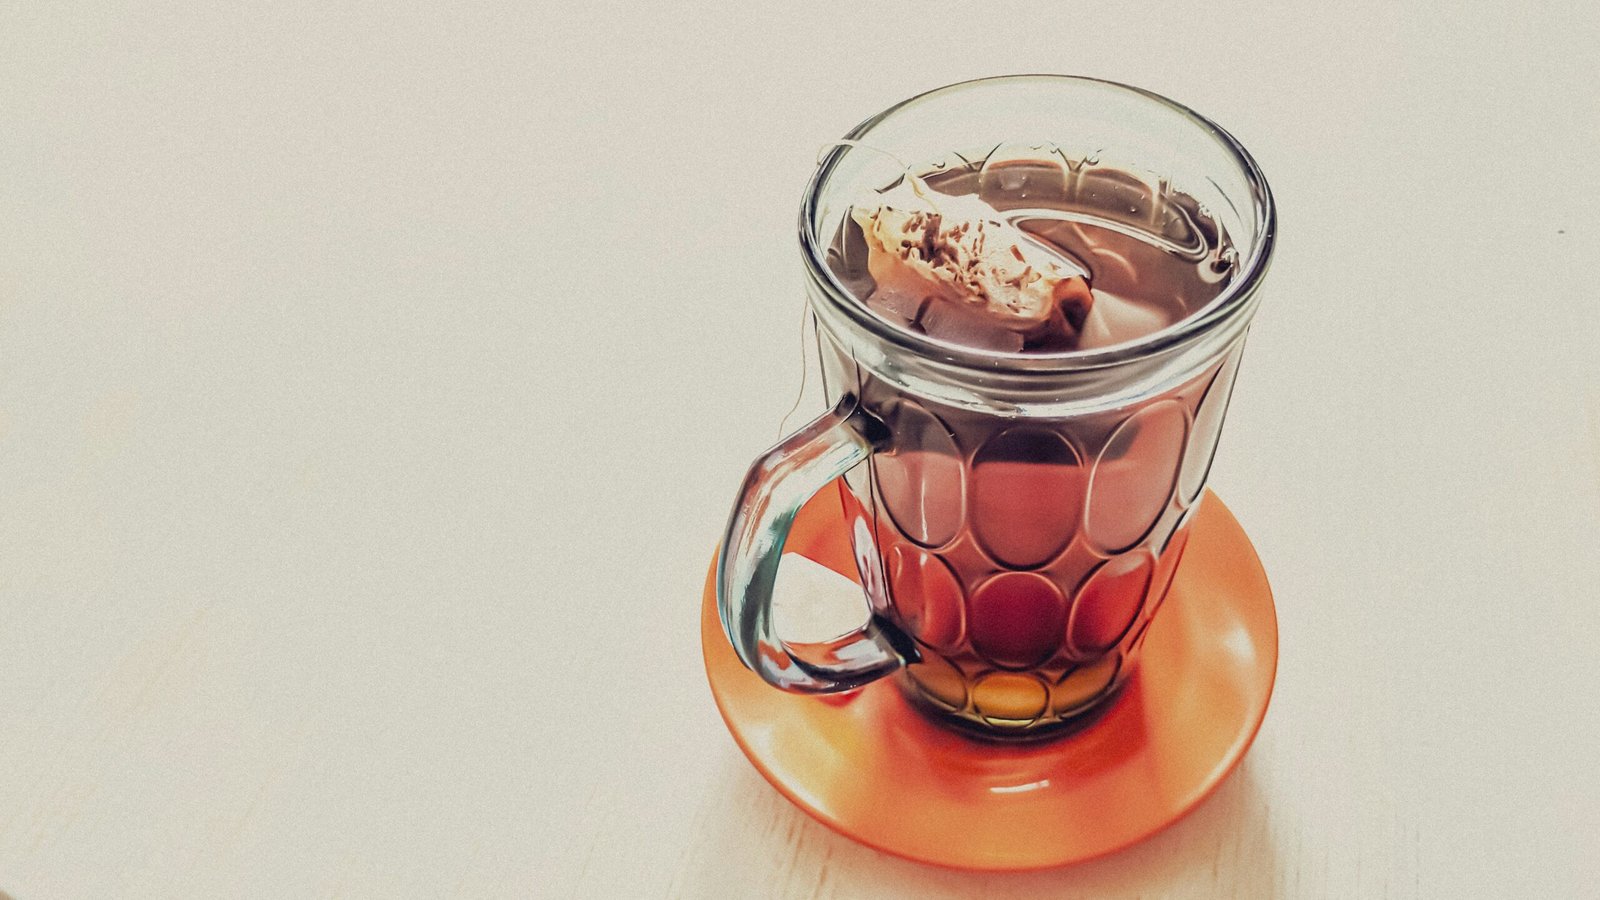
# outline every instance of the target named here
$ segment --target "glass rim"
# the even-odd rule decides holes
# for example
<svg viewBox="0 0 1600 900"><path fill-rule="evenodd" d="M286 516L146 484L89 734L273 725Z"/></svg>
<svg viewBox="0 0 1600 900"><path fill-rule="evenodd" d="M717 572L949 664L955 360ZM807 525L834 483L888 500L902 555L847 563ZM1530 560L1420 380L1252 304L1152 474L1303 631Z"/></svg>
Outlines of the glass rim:
<svg viewBox="0 0 1600 900"><path fill-rule="evenodd" d="M808 275L834 309L884 342L968 369L1014 373L1058 373L1097 369L1148 358L1203 335L1251 308L1258 286L1269 266L1276 237L1276 209L1271 191L1257 162L1233 136L1210 119L1160 94L1119 82L1084 76L1036 73L992 76L944 85L908 98L862 121L843 137L845 141L860 141L882 122L908 109L949 94L1001 83L1069 83L1095 85L1140 96L1175 112L1220 144L1230 155L1249 186L1258 238L1234 279L1201 310L1149 335L1101 348L1040 353L1015 353L961 345L898 327L876 315L852 296L826 262L826 249L815 228L821 197L833 172L853 147L839 142L820 160L807 185L799 216L799 235Z"/></svg>

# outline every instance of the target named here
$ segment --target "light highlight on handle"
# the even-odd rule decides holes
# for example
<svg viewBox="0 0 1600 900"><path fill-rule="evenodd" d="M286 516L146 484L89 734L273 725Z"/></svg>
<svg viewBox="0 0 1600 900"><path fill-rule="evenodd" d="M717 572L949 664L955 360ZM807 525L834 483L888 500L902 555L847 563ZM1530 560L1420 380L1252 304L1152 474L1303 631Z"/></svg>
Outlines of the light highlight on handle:
<svg viewBox="0 0 1600 900"><path fill-rule="evenodd" d="M816 493L869 456L875 442L885 437L883 425L861 410L854 396L845 396L836 407L787 438L755 461L744 479L719 554L716 583L719 615L727 638L744 665L778 688L799 693L828 693L852 689L897 670L918 658L910 639L874 613L860 630L823 642L785 642L775 632L772 613L772 590L787 536L798 509Z"/></svg>

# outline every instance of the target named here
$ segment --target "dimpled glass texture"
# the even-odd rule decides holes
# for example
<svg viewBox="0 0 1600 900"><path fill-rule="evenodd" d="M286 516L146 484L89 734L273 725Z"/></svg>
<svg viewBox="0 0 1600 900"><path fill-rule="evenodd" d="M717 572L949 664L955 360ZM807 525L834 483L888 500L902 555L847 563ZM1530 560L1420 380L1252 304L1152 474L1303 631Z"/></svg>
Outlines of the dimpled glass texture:
<svg viewBox="0 0 1600 900"><path fill-rule="evenodd" d="M929 713L989 735L1031 736L1052 732L1112 695L1134 670L1144 629L1162 600L1186 544L1188 520L1206 482L1243 342L1177 386L1123 407L1061 417L1006 417L918 397L873 375L825 340L824 369L831 393L855 392L866 412L885 423L887 435L868 460L839 483L851 533L872 538L857 542L856 564L875 609L913 638L920 658L899 675L902 685Z"/></svg>

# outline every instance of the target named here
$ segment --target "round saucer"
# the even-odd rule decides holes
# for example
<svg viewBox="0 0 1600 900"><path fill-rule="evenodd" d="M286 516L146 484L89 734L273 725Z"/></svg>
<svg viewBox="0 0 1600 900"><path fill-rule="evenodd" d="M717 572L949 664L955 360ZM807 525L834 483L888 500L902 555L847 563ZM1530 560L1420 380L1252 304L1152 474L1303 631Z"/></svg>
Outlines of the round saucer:
<svg viewBox="0 0 1600 900"><path fill-rule="evenodd" d="M708 679L719 710L737 743L765 778L800 808L834 830L877 849L915 860L963 869L1020 870L1066 865L1123 849L1173 823L1199 804L1233 770L1255 737L1269 704L1277 663L1277 620L1268 582L1247 535L1220 500L1208 491L1193 521L1189 545L1166 599L1146 634L1139 668L1100 716L1067 736L1040 743L1004 743L971 738L924 718L888 678L847 694L818 697L784 693L740 665L718 622L712 576L705 584L702 614L702 641ZM785 547L856 580L843 519L832 491L822 491L798 515Z"/></svg>

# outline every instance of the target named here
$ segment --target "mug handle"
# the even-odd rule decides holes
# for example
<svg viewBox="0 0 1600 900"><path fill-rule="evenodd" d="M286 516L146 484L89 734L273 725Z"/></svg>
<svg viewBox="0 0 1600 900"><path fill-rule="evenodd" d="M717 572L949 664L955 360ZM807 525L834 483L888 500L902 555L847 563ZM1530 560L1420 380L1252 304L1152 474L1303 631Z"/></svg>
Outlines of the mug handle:
<svg viewBox="0 0 1600 900"><path fill-rule="evenodd" d="M743 664L775 687L798 693L829 693L853 689L897 670L920 658L911 639L874 611L862 628L823 642L786 642L776 634L772 614L772 590L785 543L797 511L812 496L866 458L889 434L883 424L861 409L856 397L846 394L836 406L759 457L749 469L737 499L719 552L716 581L719 614L726 635Z"/></svg>

